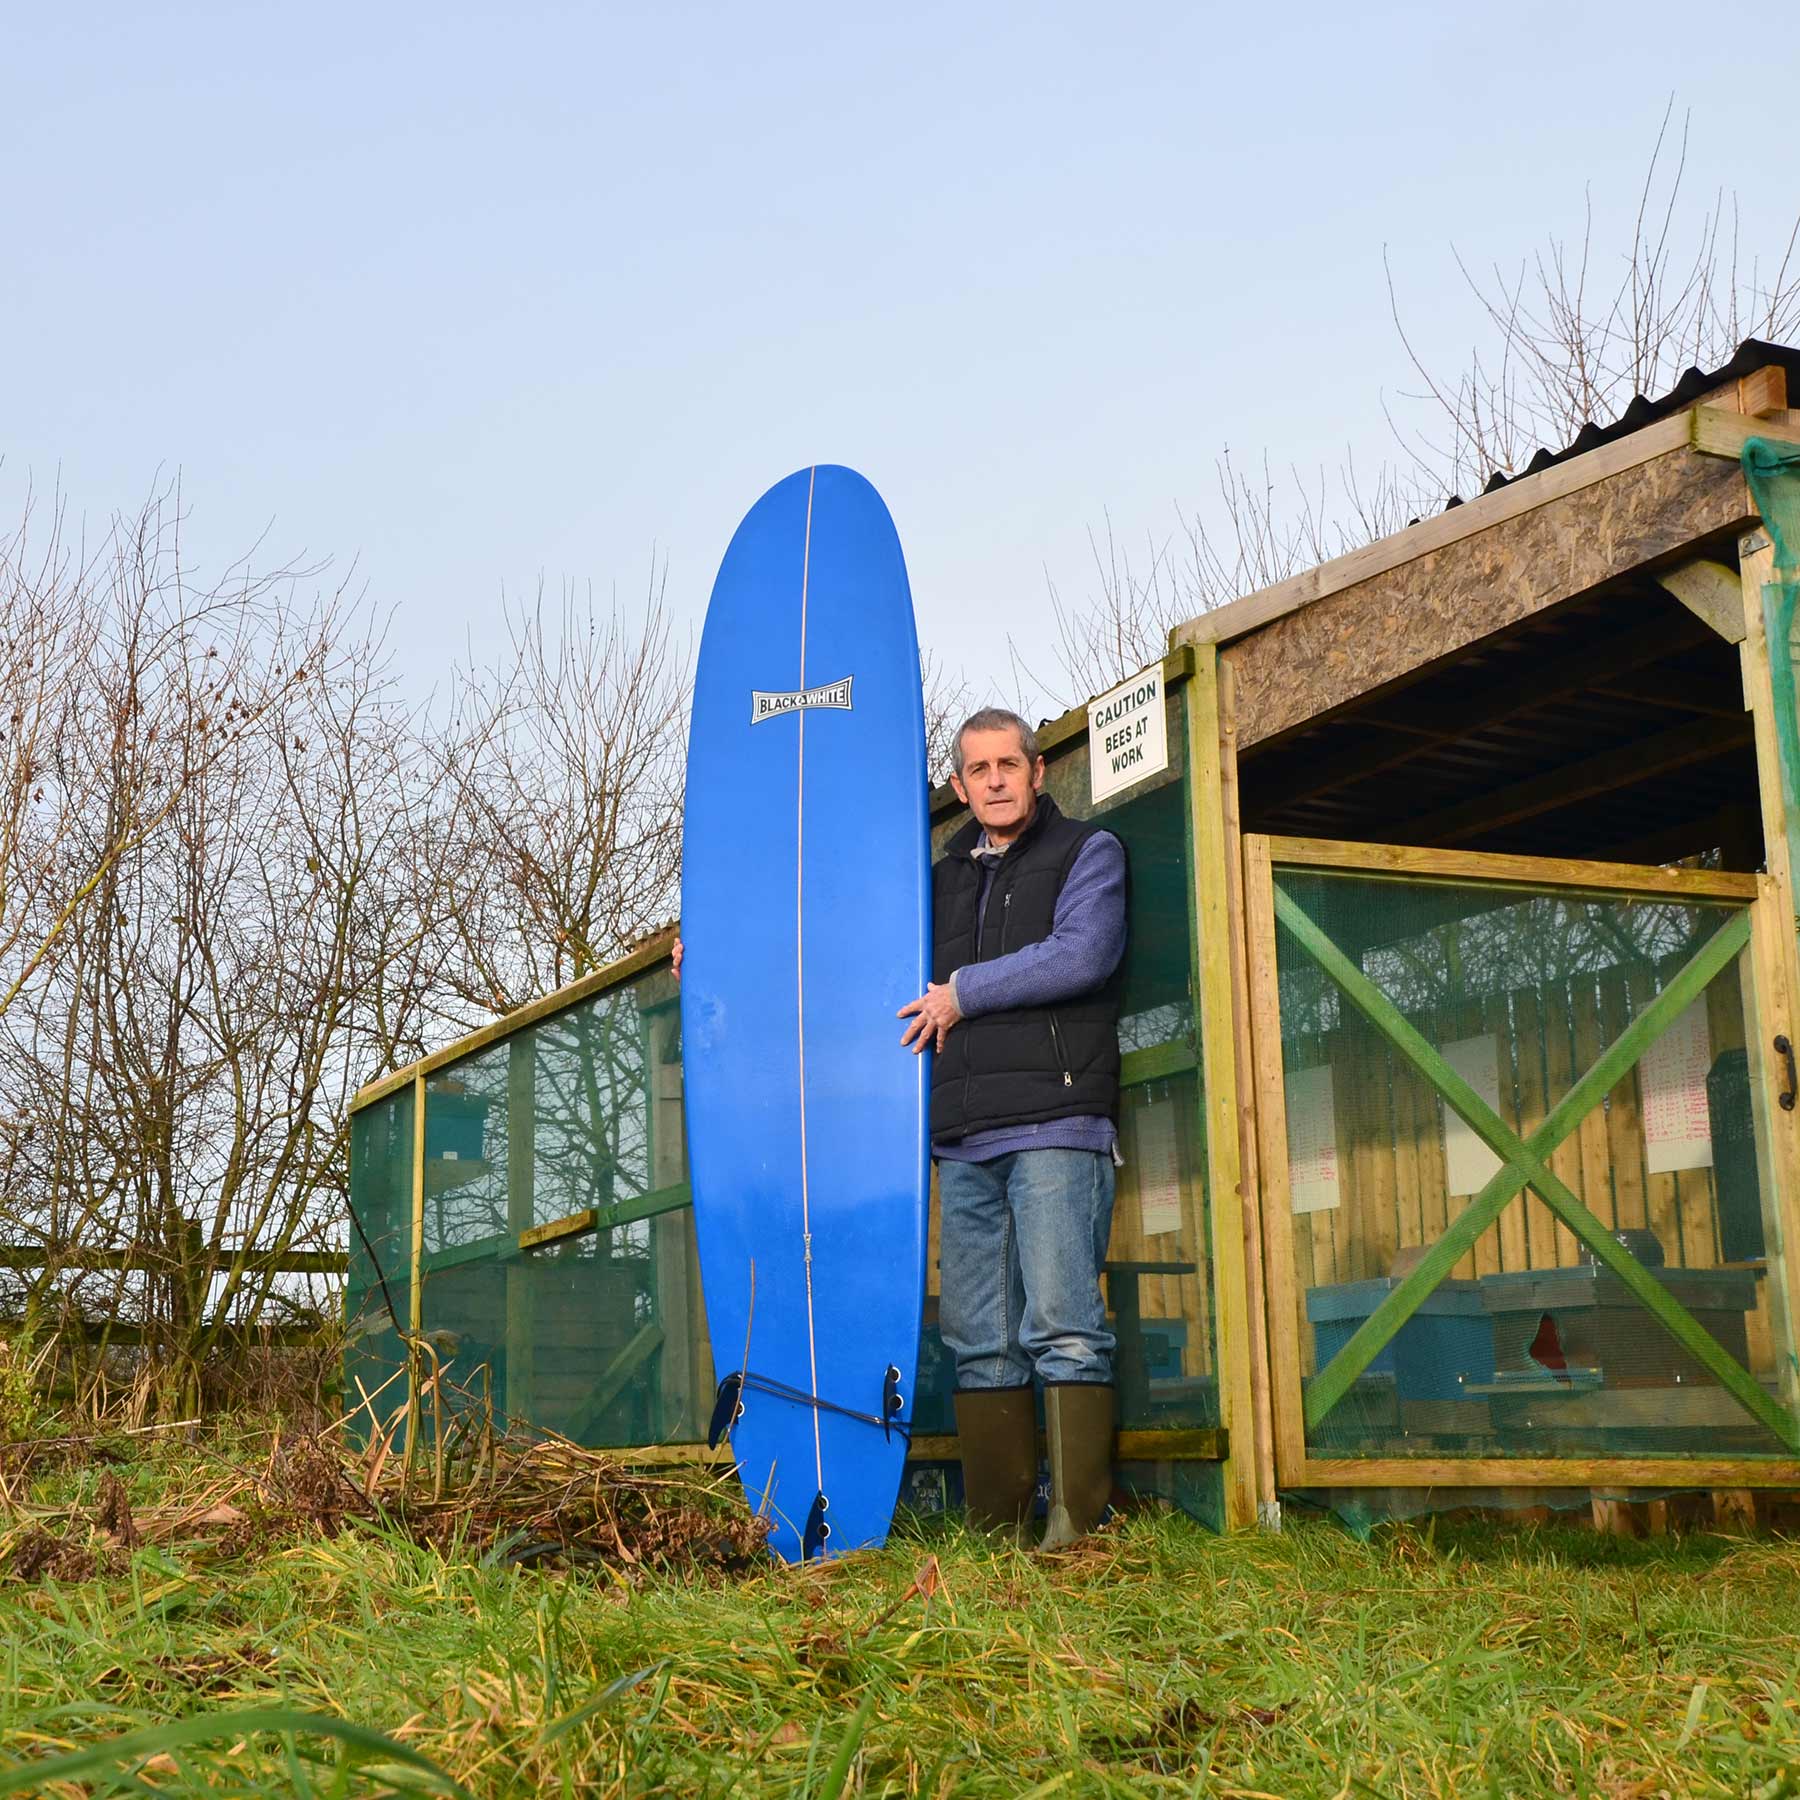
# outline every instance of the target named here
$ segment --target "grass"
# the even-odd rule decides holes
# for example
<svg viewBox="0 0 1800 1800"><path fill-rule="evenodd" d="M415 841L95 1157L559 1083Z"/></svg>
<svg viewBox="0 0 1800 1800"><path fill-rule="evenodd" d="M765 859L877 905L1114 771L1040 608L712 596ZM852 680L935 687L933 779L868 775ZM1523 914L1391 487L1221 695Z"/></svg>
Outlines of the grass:
<svg viewBox="0 0 1800 1800"><path fill-rule="evenodd" d="M616 1558L567 1570L509 1564L503 1543L430 1547L380 1519L222 1552L216 1542L173 1538L103 1555L92 1578L0 1581L0 1794L531 1795L1387 1796L1800 1794L1800 1545L1710 1536L1632 1542L1552 1528L1396 1527L1362 1543L1325 1521L1223 1541L1179 1516L1140 1513L1059 1560L997 1550L945 1522L906 1521L888 1549L817 1569L657 1574ZM14 1485L13 1527L0 1507L0 1555L26 1507L90 1506L111 1473L139 1509L217 1490L219 1460L171 1445L105 1469L74 1460ZM58 1780L41 1758L102 1751Z"/></svg>

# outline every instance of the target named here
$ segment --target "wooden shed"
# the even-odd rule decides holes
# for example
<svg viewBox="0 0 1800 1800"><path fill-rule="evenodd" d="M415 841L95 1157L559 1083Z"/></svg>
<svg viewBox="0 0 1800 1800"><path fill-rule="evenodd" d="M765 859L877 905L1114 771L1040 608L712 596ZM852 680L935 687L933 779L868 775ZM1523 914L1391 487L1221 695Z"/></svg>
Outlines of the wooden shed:
<svg viewBox="0 0 1800 1800"><path fill-rule="evenodd" d="M1106 1287L1120 1346L1121 1455L1129 1473L1227 1526L1275 1517L1284 1493L1614 1495L1696 1488L1741 1511L1753 1489L1800 1488L1800 1386L1792 1303L1800 1273L1800 1161L1793 1043L1800 1016L1794 885L1800 760L1788 639L1800 551L1800 415L1786 405L1800 352L1759 343L1439 516L1179 627L1164 661L1133 689L1152 749L1118 769L1114 729L1082 708L1043 728L1050 787L1066 810L1107 820L1131 851L1133 892L1124 1017L1124 1155ZM378 1305L377 1262L431 1356L492 1383L520 1416L655 1457L692 1456L712 1398L681 1139L679 1047L667 938L359 1094L352 1126L353 1196L368 1242L352 1255L353 1374L372 1392L405 1358ZM929 1317L914 1422L920 1479L952 1460L947 1369ZM961 820L947 790L933 809L940 842Z"/></svg>

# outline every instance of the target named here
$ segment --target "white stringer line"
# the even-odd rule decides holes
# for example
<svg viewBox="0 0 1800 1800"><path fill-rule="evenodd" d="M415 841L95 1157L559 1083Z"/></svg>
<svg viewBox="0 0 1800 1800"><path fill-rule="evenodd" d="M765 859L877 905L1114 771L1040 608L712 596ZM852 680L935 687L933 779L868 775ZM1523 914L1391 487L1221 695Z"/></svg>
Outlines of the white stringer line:
<svg viewBox="0 0 1800 1800"><path fill-rule="evenodd" d="M810 1226L806 1101L803 904L804 748L806 709L798 709L797 823L796 844L796 964L801 1184L804 1262L815 1462L819 1494L824 1494L814 1315L812 1237ZM810 564L810 538L816 466L810 471L802 571L799 689L805 690L807 605Z"/></svg>

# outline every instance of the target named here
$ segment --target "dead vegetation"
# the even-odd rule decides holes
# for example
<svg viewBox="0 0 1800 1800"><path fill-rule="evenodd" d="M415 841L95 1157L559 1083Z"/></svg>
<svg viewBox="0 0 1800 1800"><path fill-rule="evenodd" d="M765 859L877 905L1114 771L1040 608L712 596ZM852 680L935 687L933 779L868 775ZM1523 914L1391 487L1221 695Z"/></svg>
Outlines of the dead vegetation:
<svg viewBox="0 0 1800 1800"><path fill-rule="evenodd" d="M0 1568L14 1581L78 1582L123 1574L132 1552L148 1545L206 1566L267 1556L307 1540L330 1539L363 1522L450 1557L550 1566L601 1566L627 1582L646 1570L741 1570L760 1558L769 1526L749 1513L723 1477L698 1471L633 1469L614 1455L552 1436L502 1435L485 1445L480 1459L456 1461L442 1477L425 1457L410 1461L379 1435L360 1448L337 1430L295 1434L276 1428L257 1446L198 1433L181 1445L179 1459L152 1456L133 1469L129 1441L120 1437L48 1438L7 1445L0 1466ZM180 1483L159 1486L157 1473L182 1471ZM70 1491L68 1498L31 1499L45 1488Z"/></svg>

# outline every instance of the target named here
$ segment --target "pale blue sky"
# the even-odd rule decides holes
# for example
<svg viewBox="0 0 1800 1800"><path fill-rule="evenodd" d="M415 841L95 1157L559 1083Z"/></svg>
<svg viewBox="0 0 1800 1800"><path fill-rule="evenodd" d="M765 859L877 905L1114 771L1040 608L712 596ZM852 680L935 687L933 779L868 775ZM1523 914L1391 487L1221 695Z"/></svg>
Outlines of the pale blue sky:
<svg viewBox="0 0 1800 1800"><path fill-rule="evenodd" d="M730 530L763 488L810 460L851 462L883 490L907 548L923 638L978 677L1043 620L1046 568L1073 594L1088 588L1087 526L1166 531L1176 502L1203 503L1220 449L1309 465L1390 454L1380 401L1409 385L1386 305L1384 243L1424 345L1454 363L1477 328L1449 254L1516 260L1552 229L1580 234L1583 182L1616 241L1669 94L1694 115L1689 198L1736 187L1750 248L1775 240L1800 208L1800 176L1774 133L1800 58L1766 9L1564 2L1550 6L835 6L15 7L0 42L5 206L0 298L0 521L15 514L28 477L94 518L141 499L159 467L182 474L195 553L215 566L268 529L267 559L325 554L358 565L421 686L438 679L466 638L491 650L501 591L569 575L636 595L657 548L679 612L697 620Z"/></svg>

